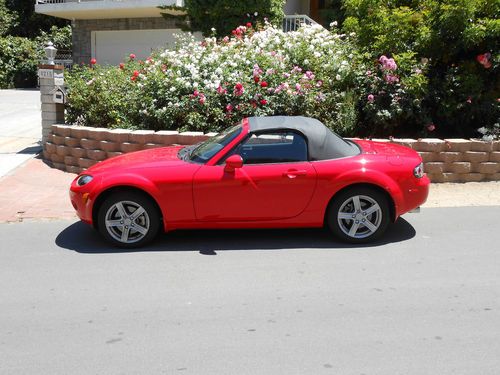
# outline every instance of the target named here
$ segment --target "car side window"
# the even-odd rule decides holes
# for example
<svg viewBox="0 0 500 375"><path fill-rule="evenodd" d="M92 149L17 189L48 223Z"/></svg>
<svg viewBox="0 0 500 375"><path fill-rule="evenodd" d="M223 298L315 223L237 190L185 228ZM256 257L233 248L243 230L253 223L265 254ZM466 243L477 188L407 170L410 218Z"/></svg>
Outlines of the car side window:
<svg viewBox="0 0 500 375"><path fill-rule="evenodd" d="M241 155L245 164L278 163L308 161L307 143L305 139L301 134L294 132L268 132L253 134L238 146L232 153Z"/></svg>

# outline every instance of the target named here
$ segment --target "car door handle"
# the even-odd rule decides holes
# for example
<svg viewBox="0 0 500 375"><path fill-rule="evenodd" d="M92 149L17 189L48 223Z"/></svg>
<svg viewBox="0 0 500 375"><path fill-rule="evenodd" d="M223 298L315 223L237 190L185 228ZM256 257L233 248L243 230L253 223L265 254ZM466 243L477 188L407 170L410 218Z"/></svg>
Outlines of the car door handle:
<svg viewBox="0 0 500 375"><path fill-rule="evenodd" d="M283 173L284 178L285 177L287 177L291 179L295 178L299 176L305 176L307 175L307 171L305 170L289 170Z"/></svg>

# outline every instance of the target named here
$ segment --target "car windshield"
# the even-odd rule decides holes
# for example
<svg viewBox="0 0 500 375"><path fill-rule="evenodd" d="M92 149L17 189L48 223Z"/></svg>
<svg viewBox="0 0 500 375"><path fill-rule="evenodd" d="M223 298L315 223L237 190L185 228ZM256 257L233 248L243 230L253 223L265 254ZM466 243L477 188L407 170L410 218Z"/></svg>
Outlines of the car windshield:
<svg viewBox="0 0 500 375"><path fill-rule="evenodd" d="M187 147L181 150L183 152L178 155L183 159L192 161L198 163L205 163L233 140L242 132L242 125L237 125L227 129L216 136L212 137L201 143L196 145Z"/></svg>

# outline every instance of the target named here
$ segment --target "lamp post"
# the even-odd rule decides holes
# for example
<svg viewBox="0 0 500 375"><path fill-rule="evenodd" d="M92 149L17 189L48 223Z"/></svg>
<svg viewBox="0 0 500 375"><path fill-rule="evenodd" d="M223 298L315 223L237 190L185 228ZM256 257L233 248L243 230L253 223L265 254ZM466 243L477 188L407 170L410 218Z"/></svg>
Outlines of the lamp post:
<svg viewBox="0 0 500 375"><path fill-rule="evenodd" d="M53 43L49 41L44 49L47 59L49 65L55 65L54 58L55 60L57 50L53 45Z"/></svg>

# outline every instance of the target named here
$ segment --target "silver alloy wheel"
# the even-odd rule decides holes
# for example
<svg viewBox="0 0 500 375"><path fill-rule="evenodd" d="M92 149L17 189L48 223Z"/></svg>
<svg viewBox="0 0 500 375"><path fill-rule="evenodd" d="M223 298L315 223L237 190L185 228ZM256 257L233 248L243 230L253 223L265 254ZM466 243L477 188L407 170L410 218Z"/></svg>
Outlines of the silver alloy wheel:
<svg viewBox="0 0 500 375"><path fill-rule="evenodd" d="M366 238L374 234L380 226L382 221L382 210L377 201L370 197L365 195L356 195L350 197L345 201L343 202L338 211L337 216L338 223L341 230L350 237L360 239Z"/></svg>
<svg viewBox="0 0 500 375"><path fill-rule="evenodd" d="M110 236L121 243L128 244L137 242L143 239L149 231L150 227L150 219L148 213L142 206L135 202L129 201L119 201L111 206L106 213L105 220L106 229Z"/></svg>

